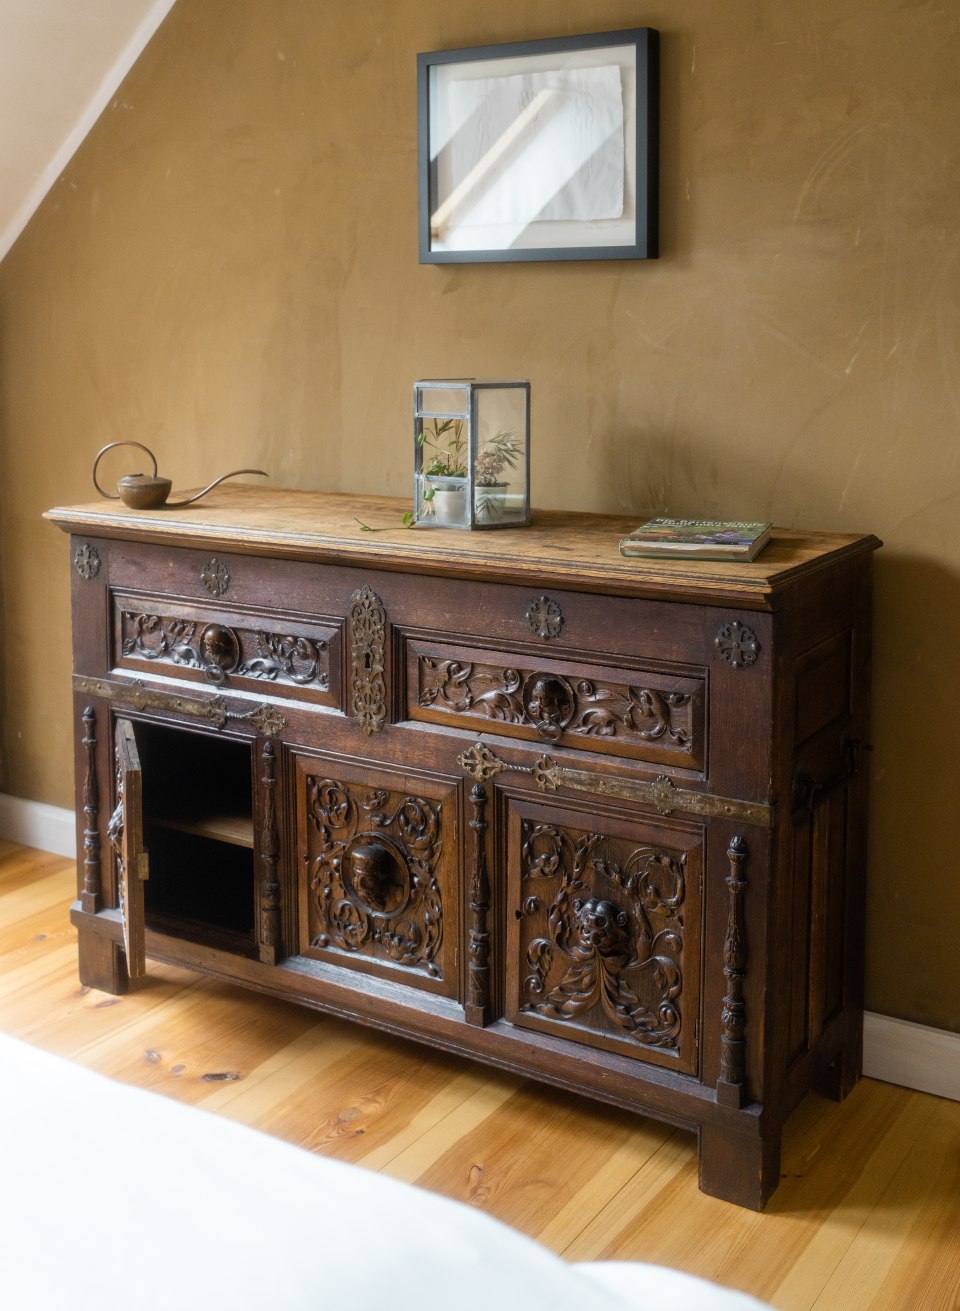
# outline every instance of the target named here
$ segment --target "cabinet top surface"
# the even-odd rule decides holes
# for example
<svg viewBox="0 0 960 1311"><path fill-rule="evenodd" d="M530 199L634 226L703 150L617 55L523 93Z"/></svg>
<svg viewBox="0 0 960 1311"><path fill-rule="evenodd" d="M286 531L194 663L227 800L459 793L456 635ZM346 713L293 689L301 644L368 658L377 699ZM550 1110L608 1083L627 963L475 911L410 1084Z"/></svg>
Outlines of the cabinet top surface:
<svg viewBox="0 0 960 1311"><path fill-rule="evenodd" d="M800 577L854 554L874 549L881 544L875 536L774 529L773 539L753 562L626 559L619 553L619 539L638 525L644 515L614 516L562 511L535 511L531 526L483 531L405 528L400 520L409 503L402 499L225 484L194 507L140 511L109 501L51 509L46 516L68 533L190 547L443 576L546 585L641 597L733 602L765 608Z"/></svg>

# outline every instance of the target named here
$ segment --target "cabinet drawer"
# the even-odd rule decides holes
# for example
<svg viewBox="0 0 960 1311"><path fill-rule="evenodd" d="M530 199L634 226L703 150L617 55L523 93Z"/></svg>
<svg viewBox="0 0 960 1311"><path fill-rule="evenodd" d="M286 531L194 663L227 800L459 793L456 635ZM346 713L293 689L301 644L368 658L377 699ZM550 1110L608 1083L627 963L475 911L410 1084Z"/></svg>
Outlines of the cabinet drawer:
<svg viewBox="0 0 960 1311"><path fill-rule="evenodd" d="M556 654L511 652L464 645L436 636L406 636L402 642L405 685L405 715L410 720L449 725L476 734L495 726L497 734L606 754L703 773L706 762L706 678L621 659L613 664L586 663Z"/></svg>
<svg viewBox="0 0 960 1311"><path fill-rule="evenodd" d="M163 598L116 591L112 593L112 662L115 669L147 673L154 672L188 681L262 692L266 683L274 694L341 709L343 625L338 619L323 620L285 619L282 614L256 615L224 606L185 604Z"/></svg>
<svg viewBox="0 0 960 1311"><path fill-rule="evenodd" d="M698 1069L696 1025L700 980L703 837L701 829L667 821L597 813L573 802L551 803L514 795L506 797L507 945L506 1015L513 1023L692 1074Z"/></svg>

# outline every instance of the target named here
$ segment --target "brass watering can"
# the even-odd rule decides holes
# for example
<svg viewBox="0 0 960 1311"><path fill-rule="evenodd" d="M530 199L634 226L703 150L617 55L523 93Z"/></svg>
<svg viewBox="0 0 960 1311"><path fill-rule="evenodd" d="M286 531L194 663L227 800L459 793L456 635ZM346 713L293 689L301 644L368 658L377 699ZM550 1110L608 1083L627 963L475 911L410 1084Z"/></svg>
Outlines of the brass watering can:
<svg viewBox="0 0 960 1311"><path fill-rule="evenodd" d="M265 471L254 469L243 469L229 472L216 479L206 487L189 498L171 502L167 499L172 489L172 480L159 476L156 457L145 445L135 441L119 441L109 443L98 452L93 465L92 475L95 488L105 499L122 499L129 508L140 509L180 508L196 502L225 480L243 474L250 474L269 477ZM126 475L118 480L116 493L110 493L104 490L97 479L97 470L101 459L109 450L123 446L137 447L149 456L153 466L153 472L151 476L141 472Z"/></svg>

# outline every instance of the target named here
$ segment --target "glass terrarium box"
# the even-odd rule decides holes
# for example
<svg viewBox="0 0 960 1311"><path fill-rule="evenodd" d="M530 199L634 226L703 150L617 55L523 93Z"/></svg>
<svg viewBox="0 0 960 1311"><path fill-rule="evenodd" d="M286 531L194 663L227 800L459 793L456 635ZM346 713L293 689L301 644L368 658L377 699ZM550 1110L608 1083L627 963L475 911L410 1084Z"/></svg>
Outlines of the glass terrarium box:
<svg viewBox="0 0 960 1311"><path fill-rule="evenodd" d="M498 381L470 379L422 380L414 386L414 410L415 524L426 527L477 529L521 526L530 521L529 461L530 385L527 381Z"/></svg>

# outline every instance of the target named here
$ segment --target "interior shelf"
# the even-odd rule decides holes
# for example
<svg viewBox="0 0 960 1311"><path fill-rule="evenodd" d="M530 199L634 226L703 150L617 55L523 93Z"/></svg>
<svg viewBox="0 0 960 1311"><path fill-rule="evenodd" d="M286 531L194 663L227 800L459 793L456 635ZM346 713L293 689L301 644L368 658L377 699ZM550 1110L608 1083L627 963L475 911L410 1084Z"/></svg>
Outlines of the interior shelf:
<svg viewBox="0 0 960 1311"><path fill-rule="evenodd" d="M203 837L250 849L254 847L254 832L252 814L224 811L214 813L199 811L194 814L182 809L176 815L152 815L147 818L153 826L171 829L196 836Z"/></svg>

